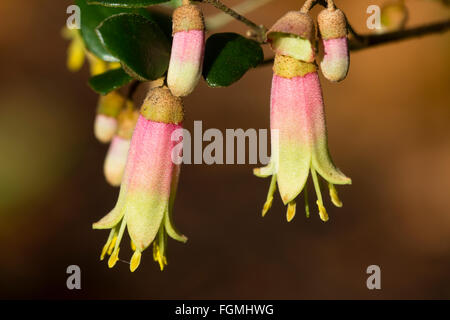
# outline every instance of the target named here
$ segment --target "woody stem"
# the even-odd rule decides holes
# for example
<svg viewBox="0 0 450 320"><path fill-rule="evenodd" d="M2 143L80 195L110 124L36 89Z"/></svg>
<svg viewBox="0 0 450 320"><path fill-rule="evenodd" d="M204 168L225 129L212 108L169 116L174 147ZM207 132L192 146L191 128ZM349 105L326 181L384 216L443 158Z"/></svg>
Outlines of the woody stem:
<svg viewBox="0 0 450 320"><path fill-rule="evenodd" d="M258 39L260 42L264 42L265 34L265 33L267 29L262 25L257 25L256 23L241 15L232 9L223 4L221 1L217 0L192 0L203 3L207 3L213 6L227 14L231 16L237 20L245 24L250 27L257 33Z"/></svg>

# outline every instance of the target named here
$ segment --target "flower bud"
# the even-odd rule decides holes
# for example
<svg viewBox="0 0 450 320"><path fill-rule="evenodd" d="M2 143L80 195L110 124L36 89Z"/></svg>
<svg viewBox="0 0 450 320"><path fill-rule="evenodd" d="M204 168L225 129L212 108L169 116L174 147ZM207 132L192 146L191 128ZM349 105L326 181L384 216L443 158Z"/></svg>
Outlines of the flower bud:
<svg viewBox="0 0 450 320"><path fill-rule="evenodd" d="M117 133L112 140L105 158L104 167L104 171L105 177L108 183L113 186L119 186L121 183L126 164L127 156L133 131L139 115L139 112L132 109L132 107L120 112L118 119L118 124L119 122ZM127 103L132 105L132 101L127 101Z"/></svg>
<svg viewBox="0 0 450 320"><path fill-rule="evenodd" d="M187 96L194 90L201 76L203 62L205 43L205 37L203 16L200 8L195 5L188 4L180 7L175 10L173 16L173 40L170 60L167 78L167 83L173 95L178 96Z"/></svg>
<svg viewBox="0 0 450 320"><path fill-rule="evenodd" d="M347 26L345 16L341 10L332 8L334 9L325 9L320 12L318 16L318 23L321 36L323 41L324 51L324 57L320 64L323 75L329 80L334 82L338 82L344 79L348 73L349 63L349 57L347 37Z"/></svg>
<svg viewBox="0 0 450 320"><path fill-rule="evenodd" d="M308 14L295 11L290 11L277 21L267 33L267 38L273 50L278 54L289 56L301 61L310 62L314 61L315 55L314 42L315 44L315 28L313 20Z"/></svg>
<svg viewBox="0 0 450 320"><path fill-rule="evenodd" d="M96 137L100 142L105 143L110 142L117 130L118 124L117 117L120 111L123 107L124 102L124 98L118 93L114 91L104 96L101 96L99 100L96 117L94 125L94 133Z"/></svg>

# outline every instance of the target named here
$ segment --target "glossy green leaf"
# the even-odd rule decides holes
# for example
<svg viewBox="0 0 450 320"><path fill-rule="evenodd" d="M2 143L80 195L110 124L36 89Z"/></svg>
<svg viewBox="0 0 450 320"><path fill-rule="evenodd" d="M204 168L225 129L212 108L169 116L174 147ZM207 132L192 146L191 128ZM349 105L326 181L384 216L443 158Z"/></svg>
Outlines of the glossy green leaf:
<svg viewBox="0 0 450 320"><path fill-rule="evenodd" d="M246 38L238 34L232 33L217 33L208 38L206 43L205 56L203 75L209 86L214 87L223 87L228 86L237 81L251 68L255 67L262 62L264 58L262 49L258 42Z"/></svg>
<svg viewBox="0 0 450 320"><path fill-rule="evenodd" d="M98 93L104 95L123 86L127 84L133 80L133 78L125 72L122 68L117 68L119 69L114 69L98 75L91 77L89 81L89 84L92 89Z"/></svg>
<svg viewBox="0 0 450 320"><path fill-rule="evenodd" d="M97 29L100 38L105 48L116 58L120 60L125 71L134 77L140 80L154 80L164 75L168 67L170 56L170 43L166 36L159 26L154 22L141 15L124 13L107 18Z"/></svg>
<svg viewBox="0 0 450 320"><path fill-rule="evenodd" d="M134 8L145 7L149 6L166 2L170 1L168 0L88 0L86 1L90 4L96 4L109 7L117 7Z"/></svg>
<svg viewBox="0 0 450 320"><path fill-rule="evenodd" d="M141 14L153 20L153 14L146 9L114 8L106 7L98 5L89 5L86 0L76 0L76 5L80 6L81 14L81 35L88 50L103 60L108 61L117 61L117 59L104 48L96 32L96 29L102 21L111 16L121 13L136 13ZM159 23L157 19L154 20Z"/></svg>

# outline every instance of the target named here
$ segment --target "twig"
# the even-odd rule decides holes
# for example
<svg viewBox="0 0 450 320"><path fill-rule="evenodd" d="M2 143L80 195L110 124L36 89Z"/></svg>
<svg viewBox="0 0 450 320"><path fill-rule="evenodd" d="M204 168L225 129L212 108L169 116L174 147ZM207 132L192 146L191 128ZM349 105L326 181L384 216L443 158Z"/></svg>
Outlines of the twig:
<svg viewBox="0 0 450 320"><path fill-rule="evenodd" d="M215 30L220 28L233 21L233 17L223 12L220 12L212 16L205 18L205 22L207 30ZM246 0L232 7L233 10L240 13L242 15L246 14L263 6L274 0Z"/></svg>
<svg viewBox="0 0 450 320"><path fill-rule="evenodd" d="M435 33L444 32L450 29L450 19L443 21L408 29L380 34L358 35L358 38L353 39L349 41L349 50L356 51L392 42L399 41ZM264 66L273 63L273 58L263 61L259 66Z"/></svg>
<svg viewBox="0 0 450 320"><path fill-rule="evenodd" d="M252 21L245 17L241 15L232 9L223 4L221 1L217 0L192 0L194 1L203 3L207 3L213 6L243 23L252 28L257 34L259 42L264 42L265 40L265 34L267 29L262 25L258 25Z"/></svg>
<svg viewBox="0 0 450 320"><path fill-rule="evenodd" d="M350 50L355 51L391 42L396 41L412 38L434 33L444 32L450 29L450 19L443 21L421 26L413 28L380 34L376 34L364 35L360 36L361 41L351 41L349 45Z"/></svg>

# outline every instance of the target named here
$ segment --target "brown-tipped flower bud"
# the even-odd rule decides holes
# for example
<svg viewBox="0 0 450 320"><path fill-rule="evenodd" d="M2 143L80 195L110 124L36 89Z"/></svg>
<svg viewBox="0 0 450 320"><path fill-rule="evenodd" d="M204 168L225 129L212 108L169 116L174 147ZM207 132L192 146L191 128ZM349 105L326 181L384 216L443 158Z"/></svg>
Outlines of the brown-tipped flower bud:
<svg viewBox="0 0 450 320"><path fill-rule="evenodd" d="M347 24L345 16L341 10L332 8L334 9L325 9L320 12L318 16L318 23L321 37L322 37L324 49L324 57L320 64L323 75L330 81L337 82L345 79L348 72L349 64L349 57L347 35Z"/></svg>
<svg viewBox="0 0 450 320"><path fill-rule="evenodd" d="M173 95L170 90L166 87L159 87L150 90L147 95L143 103L140 111L143 116L147 119L155 122L159 122L171 124L178 124L182 122L184 117L184 111L182 102L181 98Z"/></svg>
<svg viewBox="0 0 450 320"><path fill-rule="evenodd" d="M175 96L187 96L194 90L201 76L203 62L205 42L205 37L203 16L200 8L195 5L188 4L180 7L175 10L173 16L173 39L171 55L168 71L167 82L169 88Z"/></svg>
<svg viewBox="0 0 450 320"><path fill-rule="evenodd" d="M316 32L314 23L312 19L308 14L296 11L290 11L277 21L267 33L267 38L273 50L278 54L289 56L301 61L310 62L314 61L315 55L315 50L314 48Z"/></svg>

